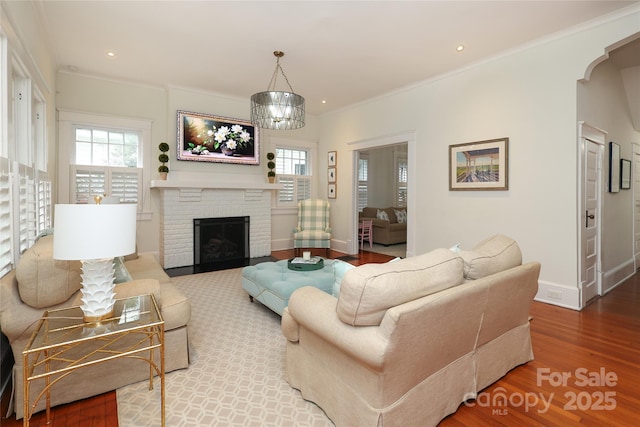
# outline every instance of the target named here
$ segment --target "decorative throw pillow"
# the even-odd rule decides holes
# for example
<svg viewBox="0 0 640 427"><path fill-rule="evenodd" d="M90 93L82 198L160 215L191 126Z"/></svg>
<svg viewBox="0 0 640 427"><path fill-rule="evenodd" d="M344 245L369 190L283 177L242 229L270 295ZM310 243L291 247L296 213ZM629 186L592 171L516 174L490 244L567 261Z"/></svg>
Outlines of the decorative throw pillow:
<svg viewBox="0 0 640 427"><path fill-rule="evenodd" d="M334 283L332 293L333 296L338 297L340 293L340 289L343 277L346 272L351 269L356 267L348 262L346 262L339 260L333 260L334 276Z"/></svg>
<svg viewBox="0 0 640 427"><path fill-rule="evenodd" d="M376 214L377 219L388 221L389 221L389 217L387 213L387 212L378 209L377 212L377 216Z"/></svg>
<svg viewBox="0 0 640 427"><path fill-rule="evenodd" d="M16 276L20 297L24 303L34 308L46 308L66 301L81 288L81 261L75 261L53 260L53 234L42 237L23 253L16 267Z"/></svg>
<svg viewBox="0 0 640 427"><path fill-rule="evenodd" d="M407 214L406 210L403 209L399 210L394 209L395 214L397 218L397 222L400 223L406 223L407 221Z"/></svg>

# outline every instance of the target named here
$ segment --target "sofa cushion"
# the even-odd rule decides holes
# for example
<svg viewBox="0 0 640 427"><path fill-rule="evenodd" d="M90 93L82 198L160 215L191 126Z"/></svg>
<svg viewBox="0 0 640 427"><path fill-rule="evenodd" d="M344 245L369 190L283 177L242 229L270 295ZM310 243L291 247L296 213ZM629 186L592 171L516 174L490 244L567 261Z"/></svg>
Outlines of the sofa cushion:
<svg viewBox="0 0 640 427"><path fill-rule="evenodd" d="M341 260L333 260L334 279L334 283L332 293L333 296L338 297L340 293L341 284L345 274L349 270L350 270L356 267L352 264Z"/></svg>
<svg viewBox="0 0 640 427"><path fill-rule="evenodd" d="M38 239L33 246L23 253L16 267L16 278L18 282L18 288L21 300L26 304L34 308L44 308L59 304L66 301L81 288L81 270L82 266L80 261L65 261L53 259L53 235L47 235Z"/></svg>
<svg viewBox="0 0 640 427"><path fill-rule="evenodd" d="M402 224L407 223L407 214L406 209L394 209L394 212L396 216L397 220L397 222Z"/></svg>
<svg viewBox="0 0 640 427"><path fill-rule="evenodd" d="M361 214L361 217L366 218L376 218L377 210L377 208L373 207L364 207Z"/></svg>
<svg viewBox="0 0 640 427"><path fill-rule="evenodd" d="M446 249L437 249L424 255L403 259L393 263L381 264L366 264L350 270L346 272L342 281L337 307L338 317L345 323L352 325L379 325L383 318L388 308L461 284L463 280L463 260L457 255Z"/></svg>
<svg viewBox="0 0 640 427"><path fill-rule="evenodd" d="M496 235L486 239L481 242L471 251L462 251L458 253L464 261L464 270L465 278L469 280L475 280L522 264L522 255L519 247L513 239L503 235Z"/></svg>
<svg viewBox="0 0 640 427"><path fill-rule="evenodd" d="M376 214L376 218L380 220L387 221L389 221L389 216L387 212L383 210L378 209Z"/></svg>

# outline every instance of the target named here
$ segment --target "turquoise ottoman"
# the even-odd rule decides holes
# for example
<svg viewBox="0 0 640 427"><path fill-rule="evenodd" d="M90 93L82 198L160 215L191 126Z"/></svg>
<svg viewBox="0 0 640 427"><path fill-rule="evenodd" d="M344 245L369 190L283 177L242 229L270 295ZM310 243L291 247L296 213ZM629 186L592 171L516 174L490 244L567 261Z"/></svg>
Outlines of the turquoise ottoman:
<svg viewBox="0 0 640 427"><path fill-rule="evenodd" d="M296 271L288 269L287 260L261 263L254 266L244 267L242 271L242 287L249 295L252 302L254 298L264 305L280 315L288 304L289 298L296 289L306 286L313 286L329 294L337 295L342 277L347 270L354 267L345 261L324 259L324 268L312 271Z"/></svg>

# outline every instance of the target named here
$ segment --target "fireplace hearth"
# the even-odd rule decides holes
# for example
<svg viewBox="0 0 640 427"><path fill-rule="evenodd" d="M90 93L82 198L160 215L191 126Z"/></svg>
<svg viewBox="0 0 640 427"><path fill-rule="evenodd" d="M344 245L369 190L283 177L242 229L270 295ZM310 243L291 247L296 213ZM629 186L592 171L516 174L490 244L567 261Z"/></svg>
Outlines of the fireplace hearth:
<svg viewBox="0 0 640 427"><path fill-rule="evenodd" d="M235 268L250 265L250 249L249 236L250 216L241 216L239 217L209 218L193 218L193 241L194 271L201 272Z"/></svg>

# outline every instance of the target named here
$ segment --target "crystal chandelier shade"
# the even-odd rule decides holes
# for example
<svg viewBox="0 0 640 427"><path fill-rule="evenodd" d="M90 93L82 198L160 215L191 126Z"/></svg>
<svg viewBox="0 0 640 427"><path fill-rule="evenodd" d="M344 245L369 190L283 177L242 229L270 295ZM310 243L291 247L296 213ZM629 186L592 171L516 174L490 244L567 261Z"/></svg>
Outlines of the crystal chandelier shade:
<svg viewBox="0 0 640 427"><path fill-rule="evenodd" d="M267 91L255 93L251 98L251 123L260 128L283 130L289 130L301 128L305 125L305 101L302 96L295 94L279 62L284 53L280 51L275 51L274 55L277 59L276 67ZM278 71L282 74L289 88L289 91L279 91L275 90L278 75Z"/></svg>

